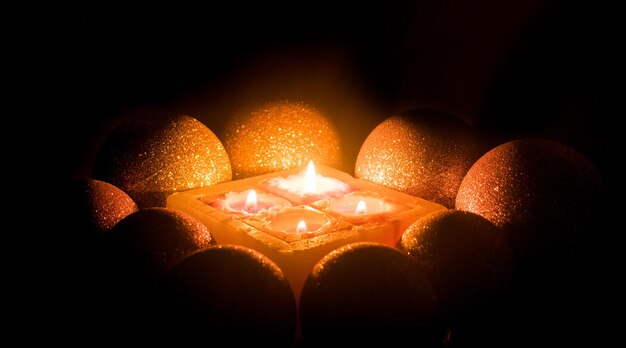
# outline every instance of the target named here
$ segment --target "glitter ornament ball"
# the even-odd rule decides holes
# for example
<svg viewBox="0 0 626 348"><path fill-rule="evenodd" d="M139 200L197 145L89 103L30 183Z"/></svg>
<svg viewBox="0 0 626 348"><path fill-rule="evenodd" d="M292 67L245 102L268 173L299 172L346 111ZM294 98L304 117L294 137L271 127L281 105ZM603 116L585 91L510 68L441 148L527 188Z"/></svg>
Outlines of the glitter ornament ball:
<svg viewBox="0 0 626 348"><path fill-rule="evenodd" d="M165 208L146 208L128 216L117 224L106 236L105 240L108 244L111 258L133 274L138 274L150 278L154 276L160 277L186 256L200 249L214 245L215 241L206 227L188 214L177 210Z"/></svg>
<svg viewBox="0 0 626 348"><path fill-rule="evenodd" d="M300 320L304 340L314 346L332 343L370 343L374 342L399 343L411 342L417 345L429 345L439 340L438 324L438 306L426 275L414 259L397 250L381 244L363 242L350 244L335 250L318 262L305 282L300 301Z"/></svg>
<svg viewBox="0 0 626 348"><path fill-rule="evenodd" d="M75 180L68 183L63 192L65 200L62 214L68 215L67 222L71 228L66 229L74 234L81 234L86 238L98 237L112 229L118 222L130 214L136 212L138 208L134 201L123 191L114 185L98 180L88 179L86 180Z"/></svg>
<svg viewBox="0 0 626 348"><path fill-rule="evenodd" d="M226 148L233 165L233 175L237 179L303 166L310 160L333 167L337 167L341 160L340 143L338 135L331 121L319 111L303 103L282 101L270 103L251 111L240 112L226 126L224 139Z"/></svg>
<svg viewBox="0 0 626 348"><path fill-rule="evenodd" d="M291 346L296 326L296 302L292 291L281 270L270 260L260 253L245 247L230 245L220 245L196 252L175 267L170 276L171 284L171 295L174 313L171 317L175 330L186 336L191 332L196 332L207 338L217 337L220 341L236 346L244 343L267 344L271 346ZM197 342L198 335L192 335L193 342Z"/></svg>
<svg viewBox="0 0 626 348"><path fill-rule="evenodd" d="M482 305L507 286L512 276L512 254L504 233L483 217L469 212L454 210L436 212L416 221L405 231L400 242L400 249L416 259L427 271L441 305L447 312L456 314L475 309L471 307Z"/></svg>
<svg viewBox="0 0 626 348"><path fill-rule="evenodd" d="M482 216L509 233L516 251L521 254L530 253L544 249L550 253L576 247L581 238L593 227L605 205L605 190L600 175L590 162L574 150L558 142L536 139L528 139L508 142L489 151L474 164L463 180L456 199L456 208L473 212Z"/></svg>
<svg viewBox="0 0 626 348"><path fill-rule="evenodd" d="M449 208L453 207L458 188L466 172L482 153L482 148L470 127L458 118L441 111L429 109L414 109L386 119L373 130L362 145L356 161L355 176L387 187L441 204Z"/></svg>
<svg viewBox="0 0 626 348"><path fill-rule="evenodd" d="M212 131L192 117L159 111L148 111L141 114L117 128L108 136L97 155L94 167L94 177L112 183L127 192L141 208L165 205L165 198L173 192L191 189L232 180L230 161L222 144Z"/></svg>
<svg viewBox="0 0 626 348"><path fill-rule="evenodd" d="M112 296L108 287L111 283L104 274L110 264L105 256L103 242L119 222L138 211L136 204L128 195L115 186L105 182L89 179L81 179L67 182L58 186L59 191L44 195L44 209L51 209L58 221L43 220L56 232L38 236L38 242L42 248L49 250L50 256L45 263L49 268L50 279L54 279L55 285L49 287L47 291L55 294L55 303L59 304L58 310L63 312L68 325L83 333L97 333L96 327L101 327L96 323L105 323L101 316L108 304L101 299ZM40 240L49 237L49 241Z"/></svg>

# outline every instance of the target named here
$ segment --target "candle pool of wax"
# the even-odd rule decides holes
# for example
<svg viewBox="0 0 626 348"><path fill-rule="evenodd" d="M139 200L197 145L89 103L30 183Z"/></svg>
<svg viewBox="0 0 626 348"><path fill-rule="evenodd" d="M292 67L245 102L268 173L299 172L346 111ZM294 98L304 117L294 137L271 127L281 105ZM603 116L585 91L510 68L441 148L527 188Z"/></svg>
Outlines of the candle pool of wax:
<svg viewBox="0 0 626 348"><path fill-rule="evenodd" d="M411 208L403 204L380 196L373 193L363 192L353 192L340 197L331 199L328 206L329 212L335 215L338 215L351 222L360 224L372 221L382 220L388 215L400 212Z"/></svg>
<svg viewBox="0 0 626 348"><path fill-rule="evenodd" d="M292 205L286 200L274 195L255 191L252 195L255 199L251 202L251 189L239 192L229 192L217 199L205 203L226 213L241 214L247 215L250 214L257 214L264 211L277 210Z"/></svg>
<svg viewBox="0 0 626 348"><path fill-rule="evenodd" d="M295 208L287 208L275 215L269 218L266 226L269 231L277 233L282 237L288 237L288 239L299 239L304 238L318 234L322 229L322 228L330 223L330 219L325 214L307 207L297 207ZM303 221L306 226L306 232L299 232L298 226Z"/></svg>
<svg viewBox="0 0 626 348"><path fill-rule="evenodd" d="M299 204L305 204L332 197L338 197L354 190L352 186L347 184L345 181L333 177L317 174L312 160L306 169L300 172L286 176L277 176L266 179L259 182L259 186L267 191ZM324 172L339 172L328 168L324 168ZM344 177L348 175L340 175Z"/></svg>
<svg viewBox="0 0 626 348"><path fill-rule="evenodd" d="M305 195L334 196L341 195L348 192L350 189L349 185L337 179L327 177L317 174L315 178L315 191L311 191L306 188L304 175L296 174L298 175L291 175L285 178L281 177L272 178L267 181L267 185L272 186L291 193L303 196Z"/></svg>

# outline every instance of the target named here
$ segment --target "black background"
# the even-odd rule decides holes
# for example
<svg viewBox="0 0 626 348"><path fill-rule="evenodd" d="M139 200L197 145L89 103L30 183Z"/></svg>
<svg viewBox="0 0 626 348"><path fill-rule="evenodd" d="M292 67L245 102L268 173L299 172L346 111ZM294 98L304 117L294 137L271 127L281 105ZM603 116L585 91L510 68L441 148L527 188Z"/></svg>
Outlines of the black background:
<svg viewBox="0 0 626 348"><path fill-rule="evenodd" d="M196 117L221 137L223 124L234 112L248 105L275 100L303 100L327 113L336 125L342 140L343 156L342 169L351 174L361 143L376 125L394 113L417 107L435 107L461 117L481 132L492 147L514 138L541 137L562 141L588 156L609 180L609 125L616 112L610 109L608 83L611 40L602 2L522 0L506 1L447 1L373 2L369 4L343 4L326 2L225 4L190 7L175 5L136 7L109 6L67 9L47 18L50 23L53 59L43 62L54 75L42 83L43 91L54 96L55 115L46 119L56 131L50 144L62 178L89 177L94 155L107 132L128 117L128 110L140 104L154 104Z"/></svg>
<svg viewBox="0 0 626 348"><path fill-rule="evenodd" d="M90 177L95 153L109 131L129 117L129 111L139 105L157 105L198 118L220 137L225 122L241 107L273 100L301 100L326 112L336 125L342 141L343 157L341 169L351 174L361 144L376 125L394 113L418 107L436 107L460 117L475 127L492 147L514 138L539 137L562 141L587 156L602 173L611 195L615 196L617 141L610 130L620 114L608 84L615 72L611 60L616 42L609 18L610 10L601 2L532 0L490 1L452 0L448 1L378 2L349 4L318 2L208 4L195 7L179 5L61 7L26 18L21 25L35 31L36 41L23 43L36 46L29 66L36 74L25 81L33 91L22 109L35 112L25 120L29 129L34 129L41 153L20 156L36 169L28 172L41 182ZM582 307L596 307L595 316L614 305L608 293L616 292L606 278ZM610 273L612 237L601 231L608 255L593 255L599 273ZM608 318L599 318L589 336L601 340Z"/></svg>

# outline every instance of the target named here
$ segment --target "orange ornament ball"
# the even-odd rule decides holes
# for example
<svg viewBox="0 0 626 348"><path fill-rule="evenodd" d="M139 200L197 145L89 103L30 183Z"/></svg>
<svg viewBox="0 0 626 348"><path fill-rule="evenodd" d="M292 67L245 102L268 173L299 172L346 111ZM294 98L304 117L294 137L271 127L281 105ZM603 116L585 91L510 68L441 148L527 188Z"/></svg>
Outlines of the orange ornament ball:
<svg viewBox="0 0 626 348"><path fill-rule="evenodd" d="M197 250L214 245L215 241L206 227L190 215L181 211L167 208L146 208L128 216L117 224L106 236L105 240L109 249L110 255L114 262L134 276L149 279L162 276L184 258Z"/></svg>
<svg viewBox="0 0 626 348"><path fill-rule="evenodd" d="M168 304L169 299L166 293L167 276L171 269L187 256L198 250L215 245L214 240L206 227L184 212L166 208L146 208L128 216L118 223L103 239L102 266L98 275L98 287L91 293L83 295L98 306L98 311L91 312L87 318L91 323L95 323L105 338L118 342L123 339L135 340L150 343L162 343L164 339L174 339L170 335L170 312Z"/></svg>
<svg viewBox="0 0 626 348"><path fill-rule="evenodd" d="M580 241L593 229L606 205L606 193L601 176L590 161L574 150L558 142L539 139L523 139L509 142L496 147L485 154L473 165L463 180L456 198L456 209L469 211L482 216L509 233L517 252L523 254L543 253L554 254L558 251L574 250L580 246Z"/></svg>
<svg viewBox="0 0 626 348"><path fill-rule="evenodd" d="M396 249L380 244L363 242L346 245L335 250L318 262L305 282L300 299L300 319L304 342L316 345L332 343L403 343L408 341L418 344L432 344L440 339L440 333L438 325L438 307L428 279L415 260Z"/></svg>
<svg viewBox="0 0 626 348"><path fill-rule="evenodd" d="M62 214L66 216L68 225L72 227L67 229L77 238L89 238L98 237L109 231L121 220L132 213L136 212L138 208L132 198L119 188L106 182L92 179L75 180L68 183L64 188L63 193L65 201L62 207Z"/></svg>
<svg viewBox="0 0 626 348"><path fill-rule="evenodd" d="M245 247L230 245L220 245L201 250L189 256L170 273L172 306L174 311L171 317L174 331L179 332L184 336L191 332L199 332L204 338L221 337L220 341L234 345L254 343L288 347L292 345L296 326L296 302L292 291L281 270L269 259L260 253Z"/></svg>
<svg viewBox="0 0 626 348"><path fill-rule="evenodd" d="M269 103L253 110L242 111L229 121L225 130L225 146L232 162L234 177L238 179L303 166L310 160L333 167L337 167L341 161L340 141L336 130L329 118L317 109L300 102L293 102L284 101Z"/></svg>
<svg viewBox="0 0 626 348"><path fill-rule="evenodd" d="M232 175L229 158L221 142L210 129L194 118L187 116L161 111L149 110L140 113L110 133L98 152L94 166L94 177L112 183L127 192L141 208L152 207L163 207L167 196L176 191L187 190L232 180Z"/></svg>
<svg viewBox="0 0 626 348"><path fill-rule="evenodd" d="M507 287L512 277L513 267L513 257L505 234L484 218L473 213L456 210L448 210L433 213L414 222L404 233L399 245L400 249L416 259L421 264L425 266L441 305L449 313L455 315L474 310L486 304Z"/></svg>
<svg viewBox="0 0 626 348"><path fill-rule="evenodd" d="M441 111L429 109L414 109L386 119L373 130L362 145L356 161L355 176L393 189L444 205L449 208L453 207L458 188L466 172L482 153L482 148L471 128L458 118Z"/></svg>
<svg viewBox="0 0 626 348"><path fill-rule="evenodd" d="M109 299L112 295L109 278L106 271L110 265L103 251L103 242L118 223L128 216L138 211L136 204L125 192L111 184L93 179L81 179L67 182L51 188L57 192L43 194L44 209L53 209L52 220L45 220L53 229L54 233L46 231L37 237L37 243L51 254L45 256L41 255L41 259L47 261L38 268L47 275L39 280L49 299L54 298L54 306L48 309L50 313L63 313L62 323L66 327L73 327L72 332L79 332L89 336L102 334L102 328L111 322L104 319L106 311L111 308ZM43 286L45 280L50 286Z"/></svg>

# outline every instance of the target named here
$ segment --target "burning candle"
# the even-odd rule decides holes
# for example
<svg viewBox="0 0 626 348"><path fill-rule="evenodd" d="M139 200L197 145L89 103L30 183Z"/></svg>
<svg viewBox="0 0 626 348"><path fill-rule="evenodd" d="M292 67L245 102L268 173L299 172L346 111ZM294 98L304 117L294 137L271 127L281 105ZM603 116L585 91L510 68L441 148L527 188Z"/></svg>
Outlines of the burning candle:
<svg viewBox="0 0 626 348"><path fill-rule="evenodd" d="M365 215L367 212L367 207L364 200L359 200L359 204L358 202L356 209L355 207L355 215Z"/></svg>
<svg viewBox="0 0 626 348"><path fill-rule="evenodd" d="M395 201L372 192L359 192L350 193L344 196L330 199L327 206L328 212L354 224L374 223L383 221L394 214L410 209L410 207L405 204Z"/></svg>
<svg viewBox="0 0 626 348"><path fill-rule="evenodd" d="M202 221L210 230L218 244L232 244L241 245L257 250L272 259L283 270L298 297L305 279L315 264L330 251L349 243L363 241L377 242L395 246L404 230L418 218L434 211L445 209L443 206L362 180L356 179L346 173L321 165L316 168L311 162L306 169L295 169L253 177L174 194L168 198L167 206L185 211Z"/></svg>
<svg viewBox="0 0 626 348"><path fill-rule="evenodd" d="M268 218L264 227L267 232L277 237L287 241L292 241L305 238L309 238L325 231L324 227L330 225L331 220L323 213L309 207L303 206L298 207L286 208Z"/></svg>
<svg viewBox="0 0 626 348"><path fill-rule="evenodd" d="M258 193L253 189L239 192L229 192L217 199L206 202L209 205L226 213L233 214L240 214L245 216L257 214L272 210L277 210L291 205L289 201L268 193Z"/></svg>
<svg viewBox="0 0 626 348"><path fill-rule="evenodd" d="M344 182L338 179L318 174L312 161L309 161L308 165L305 171L285 177L274 177L260 183L262 187L273 193L284 197L290 200L303 204L326 198L342 196L352 190L350 186Z"/></svg>
<svg viewBox="0 0 626 348"><path fill-rule="evenodd" d="M317 174L316 174L314 165L312 161L310 161L307 168L305 176L304 185L304 191L309 194L315 194L317 191ZM289 187L287 187L287 190L289 190ZM298 188L296 185L296 189Z"/></svg>

